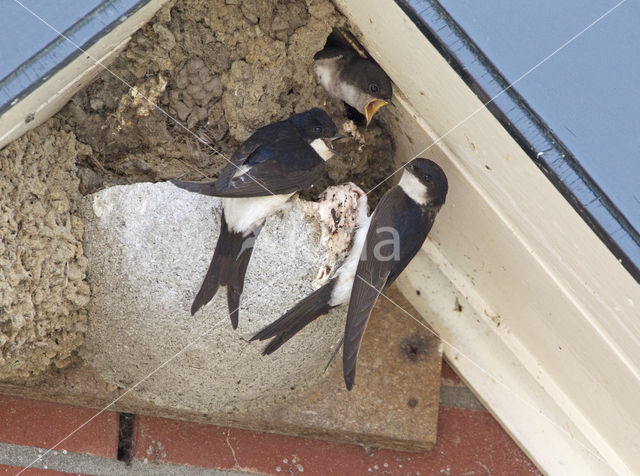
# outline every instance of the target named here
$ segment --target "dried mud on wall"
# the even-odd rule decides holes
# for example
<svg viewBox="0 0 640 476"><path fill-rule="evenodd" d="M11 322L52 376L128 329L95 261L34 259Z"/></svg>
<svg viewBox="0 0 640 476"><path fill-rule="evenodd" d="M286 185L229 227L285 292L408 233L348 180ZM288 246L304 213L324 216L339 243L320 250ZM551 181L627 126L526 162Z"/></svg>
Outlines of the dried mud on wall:
<svg viewBox="0 0 640 476"><path fill-rule="evenodd" d="M168 2L151 21L134 34L127 47L104 72L49 121L1 151L0 194L0 381L31 381L49 368L66 366L81 350L89 300L85 259L82 253L82 225L75 212L78 197L112 185L179 178L194 180L214 179L227 162L234 149L257 128L312 107L323 107L343 131L352 135L336 146L343 158L328 160L326 177L303 197L313 200L328 185L352 181L367 191L393 171L393 142L386 128L384 107L368 128L354 126L346 117L343 103L329 97L316 80L311 63L334 27L349 27L329 0L183 0ZM372 208L390 184L390 180L369 196ZM194 133L205 139L212 147L197 142Z"/></svg>
<svg viewBox="0 0 640 476"><path fill-rule="evenodd" d="M62 367L66 365L83 342L87 316L86 306L89 302L89 287L86 281L87 261L82 252L82 222L77 216L76 202L79 197L76 164L79 156L90 153L90 148L76 141L73 134L59 130L60 122L53 119L4 148L0 154L0 380L14 382L29 381L52 366Z"/></svg>
<svg viewBox="0 0 640 476"><path fill-rule="evenodd" d="M88 161L80 164L81 192L86 194L109 185L176 178L203 180L215 178L228 161L217 153L230 157L236 147L257 128L315 106L325 108L340 127L347 121L342 103L330 97L317 82L312 66L314 54L321 49L333 27L345 27L345 20L328 0L303 1L253 0L184 0L167 4L151 21L135 34L130 44L109 68L116 76L106 72L73 99L59 115L77 135L78 140L91 146L93 153ZM358 128L353 139L343 141L337 147L345 159L330 160L326 177L307 198L313 198L328 185L352 180L368 191L392 170L393 143L382 122L374 121L368 128ZM370 199L373 205L384 190L376 190ZM212 147L201 144L190 131L204 138ZM165 114L178 119L189 131L179 125ZM132 91L127 84L133 86L141 95ZM145 97L160 107L154 108Z"/></svg>

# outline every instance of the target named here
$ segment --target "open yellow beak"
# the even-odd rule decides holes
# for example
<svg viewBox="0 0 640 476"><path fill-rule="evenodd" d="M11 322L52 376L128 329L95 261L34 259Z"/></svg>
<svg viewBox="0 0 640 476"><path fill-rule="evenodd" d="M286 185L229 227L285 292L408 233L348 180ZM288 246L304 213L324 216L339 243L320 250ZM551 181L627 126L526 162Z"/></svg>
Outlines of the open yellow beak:
<svg viewBox="0 0 640 476"><path fill-rule="evenodd" d="M383 100L379 99L374 99L367 104L364 112L368 126L370 122L375 114L379 109L387 104L387 102Z"/></svg>

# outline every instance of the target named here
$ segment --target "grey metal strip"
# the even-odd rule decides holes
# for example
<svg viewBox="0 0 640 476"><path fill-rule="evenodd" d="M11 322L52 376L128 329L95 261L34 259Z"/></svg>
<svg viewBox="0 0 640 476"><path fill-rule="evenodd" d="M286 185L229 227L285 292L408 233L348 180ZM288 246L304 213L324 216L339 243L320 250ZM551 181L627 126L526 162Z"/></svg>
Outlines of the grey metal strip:
<svg viewBox="0 0 640 476"><path fill-rule="evenodd" d="M57 72L82 54L71 42L59 35L43 48L0 81L0 116ZM85 50L149 2L151 0L106 0L62 33L68 38ZM21 40L16 37L16 43Z"/></svg>
<svg viewBox="0 0 640 476"><path fill-rule="evenodd" d="M484 104L495 97L487 107L544 173L632 276L640 283L640 234L631 224L578 162L575 157L562 142L509 83L440 4L437 0L394 0L432 43Z"/></svg>

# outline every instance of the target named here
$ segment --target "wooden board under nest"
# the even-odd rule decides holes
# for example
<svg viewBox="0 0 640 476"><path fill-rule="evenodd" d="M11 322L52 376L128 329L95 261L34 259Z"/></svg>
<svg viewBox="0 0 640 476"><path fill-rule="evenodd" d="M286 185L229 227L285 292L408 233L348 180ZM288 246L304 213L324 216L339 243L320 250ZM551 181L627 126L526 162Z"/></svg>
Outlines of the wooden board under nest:
<svg viewBox="0 0 640 476"><path fill-rule="evenodd" d="M108 410L178 419L216 425L300 436L310 436L337 442L408 451L422 451L432 448L436 441L437 421L440 388L441 350L439 339L424 326L410 317L419 315L394 285L386 293L389 299L381 297L374 308L359 355L357 382L351 393L344 388L341 361L339 356L330 368L326 379L295 398L260 410L231 413L198 413L160 406L144 401L123 389L115 389L101 379L91 367L85 364L60 371L34 387L0 384L0 393L10 395L84 406L101 409L120 397Z"/></svg>

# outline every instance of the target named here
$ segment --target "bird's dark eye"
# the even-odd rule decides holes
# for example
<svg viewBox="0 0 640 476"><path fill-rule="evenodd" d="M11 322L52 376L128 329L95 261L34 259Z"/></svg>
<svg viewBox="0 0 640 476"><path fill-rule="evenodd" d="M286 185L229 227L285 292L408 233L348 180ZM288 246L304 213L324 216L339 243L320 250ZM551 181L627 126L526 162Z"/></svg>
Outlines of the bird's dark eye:
<svg viewBox="0 0 640 476"><path fill-rule="evenodd" d="M375 83L371 83L369 86L370 92L375 93L377 93L379 90L379 88L377 84Z"/></svg>
<svg viewBox="0 0 640 476"><path fill-rule="evenodd" d="M314 126L316 127L313 127L313 132L318 133L320 133L322 131L322 127L318 126Z"/></svg>
<svg viewBox="0 0 640 476"><path fill-rule="evenodd" d="M430 174L426 174L424 177L424 181L427 183L430 183L432 180L432 176Z"/></svg>

